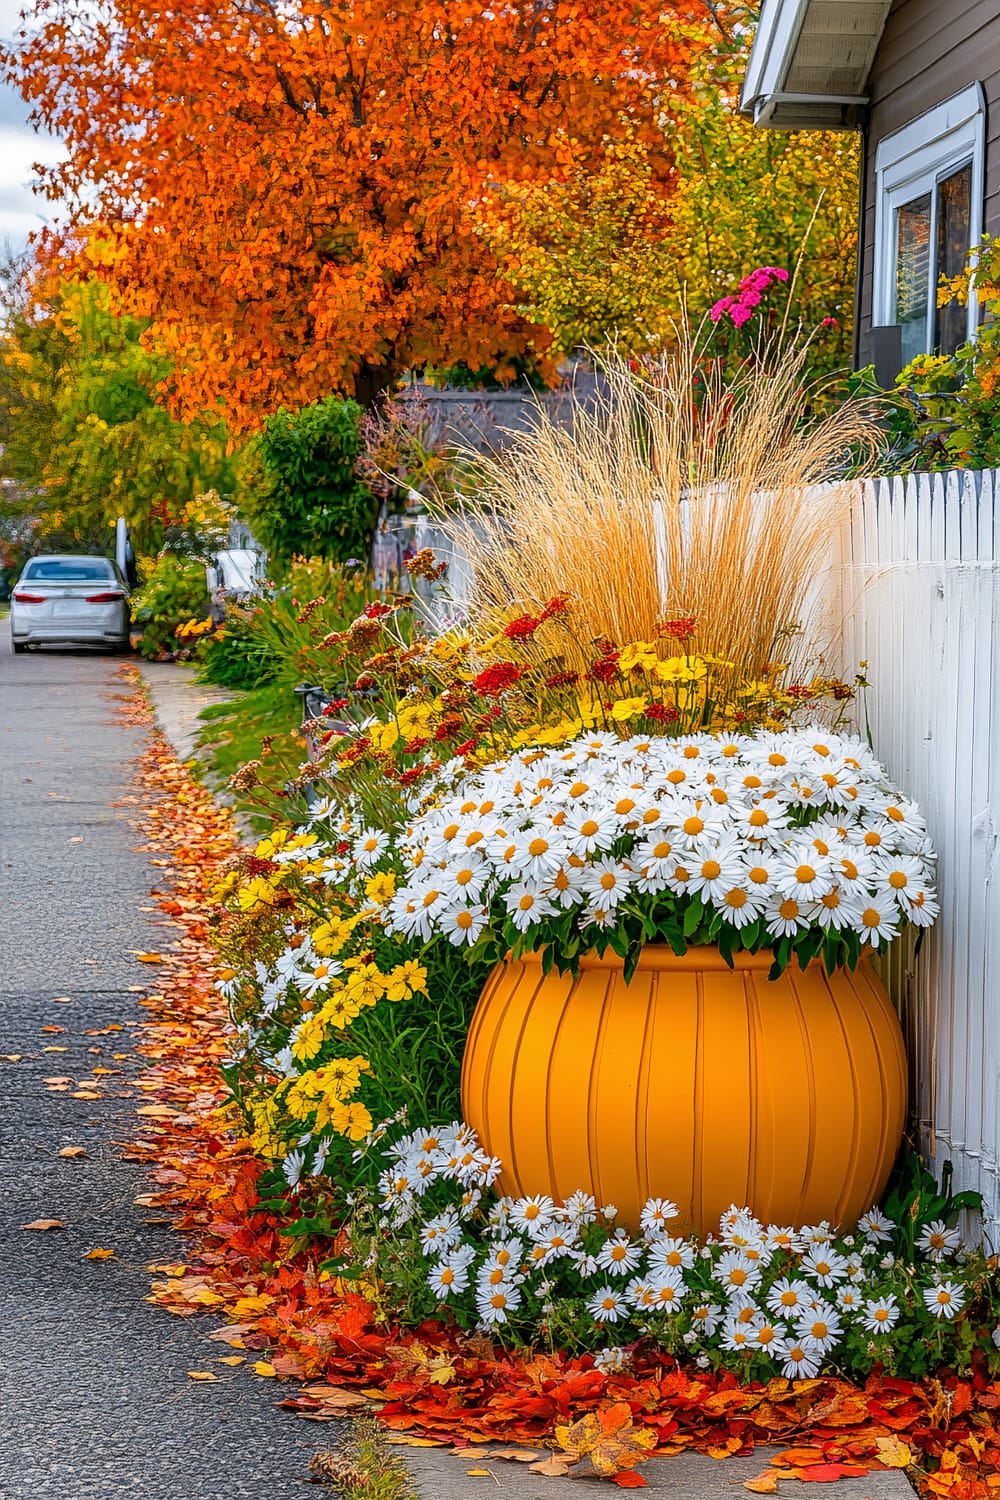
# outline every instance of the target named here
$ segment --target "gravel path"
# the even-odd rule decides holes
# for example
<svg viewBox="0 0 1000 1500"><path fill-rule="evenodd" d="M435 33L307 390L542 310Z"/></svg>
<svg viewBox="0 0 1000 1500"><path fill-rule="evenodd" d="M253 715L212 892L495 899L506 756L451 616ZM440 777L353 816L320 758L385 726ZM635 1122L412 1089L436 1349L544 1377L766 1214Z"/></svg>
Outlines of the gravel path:
<svg viewBox="0 0 1000 1500"><path fill-rule="evenodd" d="M142 1167L124 1162L115 1144L132 1134L135 1102L128 1080L142 1065L131 1053L143 983L150 975L130 952L167 943L147 893L157 874L137 847L131 766L145 732L117 721L117 662L99 654L48 651L12 656L5 622L0 635L0 761L3 797L2 855L0 859L0 965L2 1136L0 1155L0 1497L4 1500L290 1500L316 1492L302 1484L311 1452L333 1434L290 1419L276 1408L274 1384L215 1362L229 1350L204 1338L213 1320L180 1320L146 1304L149 1262L178 1260L179 1242L134 1198L148 1189ZM36 1232L18 1227L38 1219L62 1219L67 1228ZM216 1382L195 1383L186 1371L215 1370ZM85 1260L93 1248L113 1249L114 1258ZM84 1146L86 1157L59 1157L66 1146ZM72 1079L71 1085L46 1085L50 1078Z"/></svg>

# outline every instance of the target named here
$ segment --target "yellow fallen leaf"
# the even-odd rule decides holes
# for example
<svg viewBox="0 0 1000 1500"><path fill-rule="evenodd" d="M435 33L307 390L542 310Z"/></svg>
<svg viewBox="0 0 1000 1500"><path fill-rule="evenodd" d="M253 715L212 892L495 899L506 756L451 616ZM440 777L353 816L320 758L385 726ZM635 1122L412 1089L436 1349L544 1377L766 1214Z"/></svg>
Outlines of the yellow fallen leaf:
<svg viewBox="0 0 1000 1500"><path fill-rule="evenodd" d="M752 1479L743 1482L743 1487L754 1493L773 1494L777 1493L777 1487L779 1476L774 1470L769 1470Z"/></svg>
<svg viewBox="0 0 1000 1500"><path fill-rule="evenodd" d="M254 1372L263 1377L273 1377L277 1373L275 1367L270 1363L266 1361L258 1361L253 1365Z"/></svg>
<svg viewBox="0 0 1000 1500"><path fill-rule="evenodd" d="M70 1004L75 1003L72 997L64 996L60 996L58 997L53 997L51 1003Z"/></svg>
<svg viewBox="0 0 1000 1500"><path fill-rule="evenodd" d="M137 1115L160 1118L173 1118L175 1111L167 1106L163 1105L148 1105L140 1107L136 1111Z"/></svg>
<svg viewBox="0 0 1000 1500"><path fill-rule="evenodd" d="M114 1257L115 1253L113 1249L110 1249L97 1247L86 1253L82 1258L86 1260L102 1260Z"/></svg>
<svg viewBox="0 0 1000 1500"><path fill-rule="evenodd" d="M139 962L150 964L158 963L163 961L163 955L156 952L137 952L135 955Z"/></svg>
<svg viewBox="0 0 1000 1500"><path fill-rule="evenodd" d="M29 1223L23 1224L19 1227L24 1230L36 1230L41 1231L48 1230L61 1229L66 1227L65 1222L57 1219L39 1219Z"/></svg>
<svg viewBox="0 0 1000 1500"><path fill-rule="evenodd" d="M100 1066L92 1068L92 1074L96 1076L113 1074L120 1070L113 1070Z"/></svg>
<svg viewBox="0 0 1000 1500"><path fill-rule="evenodd" d="M465 1470L468 1476L477 1477L494 1477L490 1470L482 1468L473 1468Z"/></svg>
<svg viewBox="0 0 1000 1500"><path fill-rule="evenodd" d="M394 1434L385 1438L386 1444L400 1445L414 1447L421 1447L436 1448L445 1446L444 1441L411 1436L403 1434Z"/></svg>
<svg viewBox="0 0 1000 1500"><path fill-rule="evenodd" d="M87 1157L88 1153L82 1146L67 1146L57 1152L57 1156L63 1158L76 1158Z"/></svg>
<svg viewBox="0 0 1000 1500"><path fill-rule="evenodd" d="M69 1076L59 1075L54 1075L43 1079L44 1083L49 1086L68 1085L74 1082L73 1078Z"/></svg>
<svg viewBox="0 0 1000 1500"><path fill-rule="evenodd" d="M189 1370L187 1373L192 1380L205 1382L206 1381L214 1381L218 1379L217 1375L214 1372Z"/></svg>
<svg viewBox="0 0 1000 1500"><path fill-rule="evenodd" d="M880 1462L888 1468L895 1468L902 1469L913 1463L913 1455L909 1447L901 1439L894 1435L877 1437L878 1457Z"/></svg>
<svg viewBox="0 0 1000 1500"><path fill-rule="evenodd" d="M71 1092L71 1097L78 1099L89 1100L89 1101L100 1100L104 1097L101 1093L85 1089Z"/></svg>
<svg viewBox="0 0 1000 1500"><path fill-rule="evenodd" d="M21 1061L23 1057L23 1054L7 1054L3 1056L3 1060L14 1063Z"/></svg>
<svg viewBox="0 0 1000 1500"><path fill-rule="evenodd" d="M57 1052L62 1053L68 1051L68 1047L61 1045L47 1045L42 1050L46 1052Z"/></svg>
<svg viewBox="0 0 1000 1500"><path fill-rule="evenodd" d="M219 1358L217 1362L222 1363L228 1366L239 1366L245 1362L245 1356L226 1356Z"/></svg>

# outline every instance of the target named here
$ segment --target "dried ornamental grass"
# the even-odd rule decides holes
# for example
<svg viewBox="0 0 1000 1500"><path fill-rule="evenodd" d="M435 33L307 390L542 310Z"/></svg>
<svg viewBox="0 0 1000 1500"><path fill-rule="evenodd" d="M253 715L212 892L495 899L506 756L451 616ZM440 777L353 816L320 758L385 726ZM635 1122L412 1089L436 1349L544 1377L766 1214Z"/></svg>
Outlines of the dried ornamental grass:
<svg viewBox="0 0 1000 1500"><path fill-rule="evenodd" d="M802 665L813 652L808 642L788 645L851 502L848 481L817 496L812 486L842 472L849 454L858 473L858 455L874 451L878 430L869 407L846 402L812 425L802 422L805 348L766 348L732 374L699 356L693 339L682 339L672 356L641 372L612 356L593 406L572 401L572 425L564 428L542 407L532 428L480 462L475 521L466 509L442 523L470 558L475 578L469 619L488 622L513 604L536 610L571 581L574 607L573 634L557 619L538 636L539 649L579 666L580 641L649 639L665 616L693 616L699 620L699 645L757 674L776 654Z"/></svg>

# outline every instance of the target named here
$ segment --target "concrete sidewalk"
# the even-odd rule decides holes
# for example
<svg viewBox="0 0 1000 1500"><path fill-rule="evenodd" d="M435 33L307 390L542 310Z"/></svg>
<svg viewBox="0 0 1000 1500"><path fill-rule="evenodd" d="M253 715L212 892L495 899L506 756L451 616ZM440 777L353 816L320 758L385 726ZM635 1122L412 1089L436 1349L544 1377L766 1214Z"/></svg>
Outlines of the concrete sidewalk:
<svg viewBox="0 0 1000 1500"><path fill-rule="evenodd" d="M231 701L234 695L227 690L197 682L195 668L182 663L140 661L138 665L159 726L180 761L185 762L197 755L199 736L204 726L197 715L208 705Z"/></svg>

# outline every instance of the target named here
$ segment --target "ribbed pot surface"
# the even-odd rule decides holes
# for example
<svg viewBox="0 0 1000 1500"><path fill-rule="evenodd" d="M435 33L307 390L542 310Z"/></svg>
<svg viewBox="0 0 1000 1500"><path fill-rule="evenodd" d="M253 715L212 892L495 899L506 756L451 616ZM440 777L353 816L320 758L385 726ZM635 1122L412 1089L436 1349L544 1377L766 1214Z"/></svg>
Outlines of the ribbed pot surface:
<svg viewBox="0 0 1000 1500"><path fill-rule="evenodd" d="M463 1115L506 1166L498 1187L511 1195L548 1194L559 1202L580 1188L594 1193L599 1206L615 1203L622 1221L636 1228L643 1203L651 1196L672 1198L681 1210L678 1227L712 1233L729 1205L748 1205L762 1221L797 1226L827 1219L846 1228L880 1196L899 1146L906 1114L906 1059L898 1019L884 988L867 962L829 976L818 962L769 982L770 955L738 955L732 971L713 947L696 948L679 958L666 947L649 946L628 986L620 958L584 957L578 978L543 973L537 955L509 961L492 972L473 1017L462 1069Z"/></svg>

